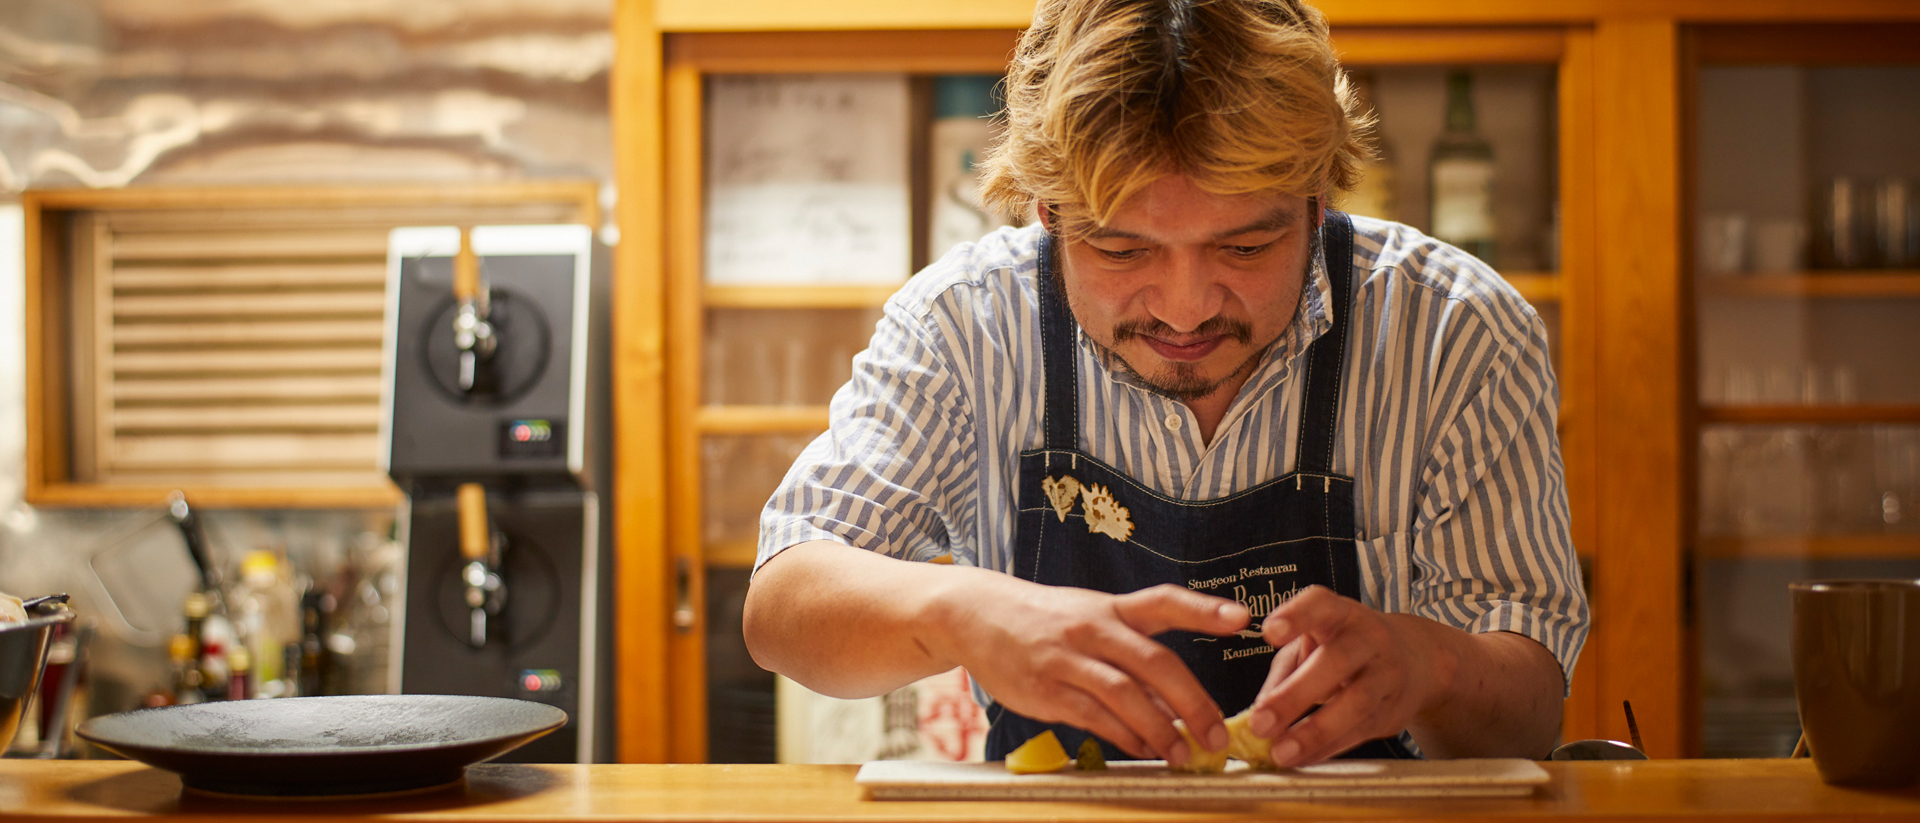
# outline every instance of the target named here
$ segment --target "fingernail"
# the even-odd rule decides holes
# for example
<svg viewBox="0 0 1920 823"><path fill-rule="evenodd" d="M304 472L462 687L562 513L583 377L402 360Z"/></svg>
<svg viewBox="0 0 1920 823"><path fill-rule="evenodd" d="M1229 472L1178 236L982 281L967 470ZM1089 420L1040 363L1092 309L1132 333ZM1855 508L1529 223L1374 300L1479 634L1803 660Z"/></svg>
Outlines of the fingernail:
<svg viewBox="0 0 1920 823"><path fill-rule="evenodd" d="M1190 754L1190 749L1184 741L1177 741L1167 753L1167 761L1170 766L1177 767L1184 765L1188 761Z"/></svg>
<svg viewBox="0 0 1920 823"><path fill-rule="evenodd" d="M1276 715L1268 709L1257 709L1249 717L1248 728L1254 736L1265 738L1271 738L1277 730L1278 722Z"/></svg>
<svg viewBox="0 0 1920 823"><path fill-rule="evenodd" d="M1289 767L1293 765L1293 761L1300 753L1300 745L1297 741L1289 739L1274 744L1271 749L1270 755L1275 765L1281 767Z"/></svg>
<svg viewBox="0 0 1920 823"><path fill-rule="evenodd" d="M1214 724L1207 736L1207 746L1210 751L1219 751L1228 747L1230 740L1229 732L1223 724Z"/></svg>

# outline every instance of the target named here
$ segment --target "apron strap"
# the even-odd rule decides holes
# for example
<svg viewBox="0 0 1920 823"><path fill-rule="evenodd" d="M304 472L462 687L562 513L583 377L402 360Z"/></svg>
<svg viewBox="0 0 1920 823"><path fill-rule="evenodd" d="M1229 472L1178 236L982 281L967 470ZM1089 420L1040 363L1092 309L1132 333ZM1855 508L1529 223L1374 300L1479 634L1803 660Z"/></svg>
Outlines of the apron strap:
<svg viewBox="0 0 1920 823"><path fill-rule="evenodd" d="M1321 235L1326 271L1331 284L1332 322L1330 329L1310 345L1296 452L1296 471L1326 475L1332 474L1332 453L1338 428L1342 373L1345 357L1348 320L1352 291L1353 229L1348 215L1328 209L1324 214Z"/></svg>
<svg viewBox="0 0 1920 823"><path fill-rule="evenodd" d="M1039 246L1038 294L1043 346L1042 350L1045 399L1043 410L1044 447L1049 450L1060 451L1077 449L1080 418L1078 406L1077 351L1077 323L1071 315L1065 296L1059 289L1060 273L1053 236L1043 233Z"/></svg>

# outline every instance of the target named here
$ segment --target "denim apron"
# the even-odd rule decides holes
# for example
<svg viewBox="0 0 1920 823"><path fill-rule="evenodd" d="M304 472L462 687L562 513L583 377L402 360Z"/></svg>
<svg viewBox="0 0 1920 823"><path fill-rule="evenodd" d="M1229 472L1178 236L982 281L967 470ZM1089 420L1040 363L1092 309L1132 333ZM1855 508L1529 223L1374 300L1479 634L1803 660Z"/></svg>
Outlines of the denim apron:
<svg viewBox="0 0 1920 823"><path fill-rule="evenodd" d="M1078 449L1077 326L1058 287L1051 237L1041 239L1038 284L1045 375L1044 446L1021 454L1014 559L1016 576L1046 585L1076 587L1121 594L1169 582L1247 605L1255 624L1300 590L1317 583L1349 598L1361 598L1352 479L1331 472L1352 288L1353 227L1345 214L1328 210L1321 230L1327 265L1332 288L1333 326L1309 347L1295 471L1225 498L1185 502L1161 495ZM1176 652L1228 717L1250 706L1269 672L1275 650L1252 629L1224 638L1174 630L1155 638ZM996 761L1033 736L1052 728L1068 752L1076 751L1090 733L1023 717L996 704L991 710L985 758ZM1364 742L1342 757L1392 758L1414 756L1395 738ZM1102 739L1106 757L1123 760L1129 756Z"/></svg>

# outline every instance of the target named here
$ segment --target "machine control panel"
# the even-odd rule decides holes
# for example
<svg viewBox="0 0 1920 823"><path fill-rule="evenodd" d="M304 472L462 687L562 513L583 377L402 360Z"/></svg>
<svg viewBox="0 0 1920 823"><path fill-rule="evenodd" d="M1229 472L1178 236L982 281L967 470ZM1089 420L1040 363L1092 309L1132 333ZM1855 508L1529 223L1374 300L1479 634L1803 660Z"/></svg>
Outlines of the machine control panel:
<svg viewBox="0 0 1920 823"><path fill-rule="evenodd" d="M497 442L498 456L504 459L517 458L550 458L563 456L565 451L567 423L565 419L529 419L513 418L500 421Z"/></svg>

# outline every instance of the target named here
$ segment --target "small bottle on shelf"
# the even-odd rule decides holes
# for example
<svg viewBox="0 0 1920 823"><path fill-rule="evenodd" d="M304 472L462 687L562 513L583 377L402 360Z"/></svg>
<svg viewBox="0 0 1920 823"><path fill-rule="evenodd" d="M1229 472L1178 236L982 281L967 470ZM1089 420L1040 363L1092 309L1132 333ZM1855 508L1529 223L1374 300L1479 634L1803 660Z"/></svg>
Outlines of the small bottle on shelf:
<svg viewBox="0 0 1920 823"><path fill-rule="evenodd" d="M172 637L169 646L169 655L173 663L174 674L172 694L162 701L158 696L149 699L149 705L187 705L205 702L206 697L201 688L201 673L197 664L196 641L188 634L179 634Z"/></svg>
<svg viewBox="0 0 1920 823"><path fill-rule="evenodd" d="M1429 163L1429 187L1431 232L1434 237L1457 247L1494 266L1495 227L1492 205L1495 170L1493 149L1478 132L1472 100L1472 75L1463 69L1449 73L1446 128L1433 146Z"/></svg>
<svg viewBox="0 0 1920 823"><path fill-rule="evenodd" d="M254 697L251 655L245 645L238 645L228 655L229 672L226 699L233 700L245 700Z"/></svg>

